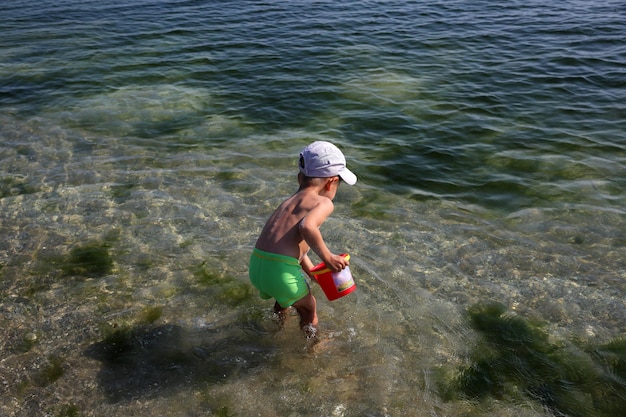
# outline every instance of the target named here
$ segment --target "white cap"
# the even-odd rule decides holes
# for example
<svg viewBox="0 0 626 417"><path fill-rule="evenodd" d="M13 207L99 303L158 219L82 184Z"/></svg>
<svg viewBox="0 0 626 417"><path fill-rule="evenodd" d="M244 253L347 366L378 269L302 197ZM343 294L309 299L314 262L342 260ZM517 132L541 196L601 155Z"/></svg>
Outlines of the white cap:
<svg viewBox="0 0 626 417"><path fill-rule="evenodd" d="M300 153L299 168L301 173L309 177L315 177L324 178L338 176L349 185L354 185L357 181L357 176L346 167L346 161L342 152L334 144L324 141L316 141L304 148Z"/></svg>

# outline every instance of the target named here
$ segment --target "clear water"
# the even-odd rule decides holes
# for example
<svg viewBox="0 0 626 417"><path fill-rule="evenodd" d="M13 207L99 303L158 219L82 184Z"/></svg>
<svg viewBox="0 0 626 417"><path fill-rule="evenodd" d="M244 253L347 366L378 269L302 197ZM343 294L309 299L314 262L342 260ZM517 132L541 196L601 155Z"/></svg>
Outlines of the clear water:
<svg viewBox="0 0 626 417"><path fill-rule="evenodd" d="M550 415L550 410L533 401L444 401L436 374L462 365L477 338L464 317L468 306L496 300L519 314L546 322L553 340L607 342L624 335L626 274L626 46L626 6L623 1L505 2L471 1L90 1L3 1L0 5L0 303L0 324L7 336L0 343L1 415L100 415L375 416ZM277 333L269 304L247 290L247 260L257 235L273 208L296 188L296 155L303 145L320 138L341 146L360 182L340 188L335 211L322 230L331 249L349 253L358 291L329 303L315 286L324 343L312 351L301 337L295 317ZM113 266L104 273L82 274L64 267L73 250L90 244L105 247ZM118 329L131 336L112 350L104 344Z"/></svg>

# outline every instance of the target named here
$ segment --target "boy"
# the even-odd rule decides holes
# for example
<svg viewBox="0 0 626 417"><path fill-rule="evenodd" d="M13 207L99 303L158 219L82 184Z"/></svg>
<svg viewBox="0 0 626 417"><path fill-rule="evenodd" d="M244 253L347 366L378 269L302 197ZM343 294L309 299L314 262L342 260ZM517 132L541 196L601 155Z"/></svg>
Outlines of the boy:
<svg viewBox="0 0 626 417"><path fill-rule="evenodd" d="M349 264L345 258L331 252L326 245L319 229L322 224L334 210L333 200L341 180L353 186L358 178L347 168L344 155L335 145L324 141L316 141L304 148L300 153L298 178L299 188L297 192L282 203L271 216L260 234L250 259L249 273L251 282L260 292L261 299L275 298L274 310L282 324L291 305L296 309L300 317L300 325L308 339L316 336L318 320L316 310L316 300L302 274L301 269L309 276L314 265L307 254L310 247L332 271L339 272Z"/></svg>

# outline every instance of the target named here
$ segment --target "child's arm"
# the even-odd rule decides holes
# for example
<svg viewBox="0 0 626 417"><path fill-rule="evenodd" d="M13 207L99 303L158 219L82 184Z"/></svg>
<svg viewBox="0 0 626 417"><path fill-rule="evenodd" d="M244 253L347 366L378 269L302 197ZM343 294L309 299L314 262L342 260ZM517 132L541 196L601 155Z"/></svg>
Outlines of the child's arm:
<svg viewBox="0 0 626 417"><path fill-rule="evenodd" d="M334 209L334 205L330 199L324 199L314 208L300 221L299 228L302 236L309 246L332 271L341 271L348 263L345 258L334 254L329 250L325 243L319 228L332 212Z"/></svg>
<svg viewBox="0 0 626 417"><path fill-rule="evenodd" d="M300 262L300 264L304 272L312 279L314 278L311 274L311 270L313 269L314 265L310 258L309 258L308 254L305 254Z"/></svg>

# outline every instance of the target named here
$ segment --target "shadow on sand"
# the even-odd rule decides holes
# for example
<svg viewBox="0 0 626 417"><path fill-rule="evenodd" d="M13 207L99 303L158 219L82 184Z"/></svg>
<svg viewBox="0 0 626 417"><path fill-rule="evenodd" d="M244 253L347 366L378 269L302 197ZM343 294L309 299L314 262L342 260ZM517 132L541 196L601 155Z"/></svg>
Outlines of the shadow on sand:
<svg viewBox="0 0 626 417"><path fill-rule="evenodd" d="M90 346L85 350L85 355L101 362L102 366L98 376L98 382L109 400L113 403L139 398L153 397L164 393L198 384L217 383L247 373L271 360L275 350L268 338L255 329L232 326L214 329L190 330L177 325L168 324L157 326L139 325L131 328L117 329L110 333L105 339Z"/></svg>

